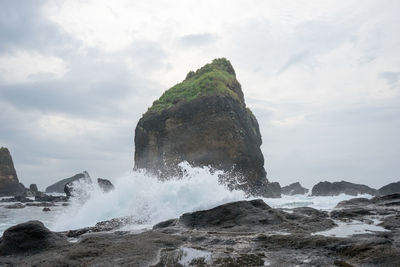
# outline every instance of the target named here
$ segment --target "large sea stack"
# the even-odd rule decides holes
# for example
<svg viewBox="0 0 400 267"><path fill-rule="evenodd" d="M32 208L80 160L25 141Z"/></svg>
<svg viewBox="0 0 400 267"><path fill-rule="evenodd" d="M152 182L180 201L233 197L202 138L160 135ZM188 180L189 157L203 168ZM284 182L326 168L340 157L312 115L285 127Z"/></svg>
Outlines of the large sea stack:
<svg viewBox="0 0 400 267"><path fill-rule="evenodd" d="M153 104L138 122L135 132L135 169L144 169L153 173L164 179L181 175L181 171L177 164L185 160L193 166L207 166L224 171L229 174L225 178L237 177L241 183L240 188L251 194L269 197L280 197L280 186L276 183L269 183L266 177L263 155L260 148L262 142L258 123L252 112L246 106L240 83L237 81L235 72L230 62L224 57L213 61L194 72L190 71L187 75L185 80L166 91Z"/></svg>
<svg viewBox="0 0 400 267"><path fill-rule="evenodd" d="M22 185L20 185L13 162L11 155L8 149L4 147L0 147L0 196L7 196L24 194L25 190Z"/></svg>

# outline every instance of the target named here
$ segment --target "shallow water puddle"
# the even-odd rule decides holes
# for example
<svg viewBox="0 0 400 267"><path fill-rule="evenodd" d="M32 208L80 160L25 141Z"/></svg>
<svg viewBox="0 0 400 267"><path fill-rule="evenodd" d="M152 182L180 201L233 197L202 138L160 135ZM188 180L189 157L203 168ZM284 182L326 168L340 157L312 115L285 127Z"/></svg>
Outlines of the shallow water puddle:
<svg viewBox="0 0 400 267"><path fill-rule="evenodd" d="M383 227L372 224L367 224L359 221L355 221L348 223L341 222L335 221L338 226L326 231L324 231L313 233L313 235L320 235L338 237L349 237L356 234L362 234L379 231L389 231L383 228Z"/></svg>

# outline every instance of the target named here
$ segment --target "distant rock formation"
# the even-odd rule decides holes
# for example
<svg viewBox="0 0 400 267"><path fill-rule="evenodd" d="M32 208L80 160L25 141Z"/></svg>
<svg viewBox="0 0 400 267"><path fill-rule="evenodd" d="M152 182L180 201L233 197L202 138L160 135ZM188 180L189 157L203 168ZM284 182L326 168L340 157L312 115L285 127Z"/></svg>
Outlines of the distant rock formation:
<svg viewBox="0 0 400 267"><path fill-rule="evenodd" d="M382 187L379 189L378 190L378 195L385 195L397 193L400 193L400 181L392 183L391 183Z"/></svg>
<svg viewBox="0 0 400 267"><path fill-rule="evenodd" d="M114 185L107 179L98 178L97 181L97 182L99 186L103 192L108 192L114 189Z"/></svg>
<svg viewBox="0 0 400 267"><path fill-rule="evenodd" d="M298 181L287 186L282 187L282 194L286 195L290 195L303 194L301 195L308 193L309 189L307 189L301 186L301 185Z"/></svg>
<svg viewBox="0 0 400 267"><path fill-rule="evenodd" d="M82 173L79 173L69 178L64 179L57 182L47 187L45 191L47 193L64 193L64 188L66 184L83 178L89 178L90 180L90 177L87 171L83 171Z"/></svg>
<svg viewBox="0 0 400 267"><path fill-rule="evenodd" d="M344 181L338 182L333 182L333 183L326 181L322 182L320 182L313 187L312 190L312 195L315 196L335 196L343 193L344 194L355 196L359 194L366 194L375 195L377 191L377 190L361 184L356 184Z"/></svg>
<svg viewBox="0 0 400 267"><path fill-rule="evenodd" d="M194 72L192 71L188 73L185 80L169 89L150 107L137 124L135 131L135 169L145 169L163 179L181 175L181 170L177 165L184 160L195 166L209 166L213 168L222 170L229 174L226 179L234 177L238 179L240 184L238 187L249 193L266 197L280 197L280 186L270 184L266 178L266 172L264 168L264 158L260 149L262 141L258 123L254 115L246 106L240 83L237 81L235 72L230 62L226 59L220 58Z"/></svg>
<svg viewBox="0 0 400 267"><path fill-rule="evenodd" d="M30 191L33 197L36 197L34 196L39 195L40 192L39 191L36 184L31 184L29 188Z"/></svg>
<svg viewBox="0 0 400 267"><path fill-rule="evenodd" d="M21 184L19 182L16 172L11 155L8 149L4 147L0 147L0 196L6 196L25 195L26 193L25 187Z"/></svg>

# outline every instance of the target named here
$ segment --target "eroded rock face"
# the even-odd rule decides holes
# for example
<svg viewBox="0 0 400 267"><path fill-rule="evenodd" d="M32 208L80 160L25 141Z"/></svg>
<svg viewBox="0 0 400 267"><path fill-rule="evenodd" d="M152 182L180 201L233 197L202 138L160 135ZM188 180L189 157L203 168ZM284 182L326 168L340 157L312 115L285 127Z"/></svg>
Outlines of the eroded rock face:
<svg viewBox="0 0 400 267"><path fill-rule="evenodd" d="M261 195L270 196L267 192L268 183L264 166L264 159L260 149L261 143L261 136L258 123L255 117L245 104L240 84L236 79L235 73L229 61L225 59L217 59L195 72L190 72L185 80L165 92L142 117L138 123L135 132L135 169L145 169L165 179L174 176L179 176L181 171L177 164L185 160L194 166L209 166L229 173L229 177L237 177L242 183L242 187L245 191Z"/></svg>
<svg viewBox="0 0 400 267"><path fill-rule="evenodd" d="M282 194L287 195L305 194L308 193L309 190L301 186L302 185L298 182L294 183L293 183L287 186L282 187Z"/></svg>
<svg viewBox="0 0 400 267"><path fill-rule="evenodd" d="M25 190L22 189L18 179L11 155L8 149L4 147L0 147L0 196L20 195L25 193Z"/></svg>
<svg viewBox="0 0 400 267"><path fill-rule="evenodd" d="M324 181L326 182L321 182L315 185L312 189L312 195L315 196L334 196L342 194L352 195L355 196L359 194L366 194L375 195L377 191L377 190L361 184L356 184L344 181L330 183L332 182Z"/></svg>

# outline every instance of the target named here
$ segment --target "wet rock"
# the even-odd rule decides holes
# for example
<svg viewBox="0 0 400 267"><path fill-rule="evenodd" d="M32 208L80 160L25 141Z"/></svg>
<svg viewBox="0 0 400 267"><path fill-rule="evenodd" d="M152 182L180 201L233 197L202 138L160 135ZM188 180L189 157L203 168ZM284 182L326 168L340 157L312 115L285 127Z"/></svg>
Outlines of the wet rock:
<svg viewBox="0 0 400 267"><path fill-rule="evenodd" d="M64 202L68 200L67 197L63 196L54 196L43 194L41 195L39 195L35 196L35 201L40 202Z"/></svg>
<svg viewBox="0 0 400 267"><path fill-rule="evenodd" d="M360 184L356 184L344 181L331 183L331 182L326 181L324 182L320 182L313 187L312 190L312 195L315 196L334 196L342 194L344 194L356 196L359 194L366 194L375 195L377 191L376 190L365 185Z"/></svg>
<svg viewBox="0 0 400 267"><path fill-rule="evenodd" d="M372 203L369 199L365 198L352 198L354 199L346 200L342 201L337 204L336 207L337 208L347 208L356 207L360 207L368 205Z"/></svg>
<svg viewBox="0 0 400 267"><path fill-rule="evenodd" d="M47 207L45 207L41 210L44 212L48 212L52 210L51 209Z"/></svg>
<svg viewBox="0 0 400 267"><path fill-rule="evenodd" d="M38 203L28 203L24 204L27 206L40 207L50 207L55 206L57 205L52 202L40 202Z"/></svg>
<svg viewBox="0 0 400 267"><path fill-rule="evenodd" d="M263 201L259 199L250 201L241 201L225 204L209 210L199 211L191 213L185 213L178 220L177 224L185 227L197 229L223 229L227 231L276 231L299 232L314 232L332 228L336 224L331 220L321 215L318 211L309 209L306 216L300 209L298 212L288 213L270 207Z"/></svg>
<svg viewBox="0 0 400 267"><path fill-rule="evenodd" d="M7 229L4 233L0 245L0 255L19 254L26 254L35 253L41 251L50 247L59 246L63 245L67 243L66 239L62 236L58 234L52 232L48 229L39 221L29 221L24 223L16 225Z"/></svg>
<svg viewBox="0 0 400 267"><path fill-rule="evenodd" d="M301 186L302 185L298 182L294 183L293 183L287 186L282 187L282 194L286 195L290 195L303 194L301 195L308 193L309 190Z"/></svg>
<svg viewBox="0 0 400 267"><path fill-rule="evenodd" d="M389 216L384 218L382 222L382 223L379 224L379 226L385 227L384 228L389 230L400 229L400 214L396 214L398 215Z"/></svg>
<svg viewBox="0 0 400 267"><path fill-rule="evenodd" d="M382 206L399 206L400 204L400 193L396 193L392 194L383 196L378 196L371 199L371 203Z"/></svg>
<svg viewBox="0 0 400 267"><path fill-rule="evenodd" d="M104 192L108 192L112 190L114 190L114 186L110 181L106 179L99 178L98 177L97 182L99 186L102 190Z"/></svg>
<svg viewBox="0 0 400 267"><path fill-rule="evenodd" d="M333 210L330 214L331 217L335 219L350 219L361 218L364 216L373 215L374 213L370 211L372 210L361 208L349 208L347 209Z"/></svg>
<svg viewBox="0 0 400 267"><path fill-rule="evenodd" d="M4 206L4 208L9 209L20 209L25 208L25 205L21 203L15 203L17 204L13 204Z"/></svg>

